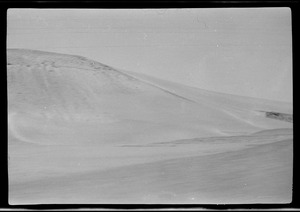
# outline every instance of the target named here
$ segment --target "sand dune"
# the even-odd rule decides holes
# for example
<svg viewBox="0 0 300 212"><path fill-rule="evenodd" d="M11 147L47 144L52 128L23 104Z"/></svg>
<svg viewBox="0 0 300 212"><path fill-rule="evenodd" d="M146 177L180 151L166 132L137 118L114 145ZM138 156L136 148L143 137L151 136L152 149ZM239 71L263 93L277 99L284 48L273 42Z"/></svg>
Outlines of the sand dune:
<svg viewBox="0 0 300 212"><path fill-rule="evenodd" d="M144 75L117 69L83 57L30 50L8 49L7 54L9 162L10 203L94 203L117 202L175 202L228 203L241 201L248 202L287 202L291 200L292 153L293 123L267 118L264 111L292 114L293 109L291 104L260 99L223 94L190 87ZM260 184L268 178L268 183Z"/></svg>
<svg viewBox="0 0 300 212"><path fill-rule="evenodd" d="M212 204L225 203L229 204L248 203L286 203L291 201L292 177L292 139L241 150L225 152L203 156L193 156L148 163L112 168L105 171L96 171L60 177L44 177L39 180L11 185L11 203L27 204L34 203L71 203L76 204L80 202L93 204L98 203L193 203Z"/></svg>
<svg viewBox="0 0 300 212"><path fill-rule="evenodd" d="M252 101L248 99L243 101L229 95L222 95L208 92L198 89L191 92L191 88L180 87L173 84L166 85L158 80L151 82L134 78L127 74L99 63L80 57L25 50L8 50L8 70L9 113L16 114L10 122L16 132L26 140L31 140L32 142L48 144L52 141L43 141L44 136L53 136L57 130L64 128L82 127L92 137L97 137L91 142L105 142L107 137L111 137L117 130L123 139L127 137L131 143L134 139L130 135L143 134L143 137L148 137L143 133L159 134L158 138L165 136L172 139L192 137L200 137L255 132L263 129L291 127L291 125L275 120L266 120L258 110L270 110L268 101ZM57 143L65 143L68 136L73 139L79 138L75 142L88 142L86 136L75 135L72 130L69 135L66 129L59 133L62 139L56 138ZM111 135L99 140L99 130ZM277 111L287 110L278 104ZM161 126L164 126L164 132L160 132ZM94 127L96 122L102 127ZM151 138L149 142L156 142ZM47 128L46 132L43 128Z"/></svg>

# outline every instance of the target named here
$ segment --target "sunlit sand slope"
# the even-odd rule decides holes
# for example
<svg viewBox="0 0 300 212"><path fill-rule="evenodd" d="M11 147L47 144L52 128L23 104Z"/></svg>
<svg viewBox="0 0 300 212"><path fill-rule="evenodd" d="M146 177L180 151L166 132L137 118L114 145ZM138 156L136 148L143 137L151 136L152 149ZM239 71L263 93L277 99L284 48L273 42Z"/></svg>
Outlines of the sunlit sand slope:
<svg viewBox="0 0 300 212"><path fill-rule="evenodd" d="M195 89L173 83L166 83L160 80L152 80L137 78L126 73L102 64L82 57L26 50L8 50L8 71L7 75L8 85L9 129L13 135L23 141L46 145L57 144L128 142L153 142L186 138L241 134L250 133L264 129L281 128L290 128L292 124L266 118L259 110L287 111L285 105L267 101L214 93L199 89Z"/></svg>

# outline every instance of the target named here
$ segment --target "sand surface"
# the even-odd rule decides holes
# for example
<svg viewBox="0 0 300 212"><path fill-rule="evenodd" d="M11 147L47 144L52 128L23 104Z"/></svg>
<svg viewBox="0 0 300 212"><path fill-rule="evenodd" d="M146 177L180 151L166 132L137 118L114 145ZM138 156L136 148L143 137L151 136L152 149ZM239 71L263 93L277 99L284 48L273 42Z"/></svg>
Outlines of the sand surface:
<svg viewBox="0 0 300 212"><path fill-rule="evenodd" d="M7 79L8 83L8 126L9 204L79 203L287 203L291 201L292 195L293 141L293 123L267 118L263 111L274 111L280 113L293 114L292 104L217 93L178 84L135 73L122 71L83 57L28 50L10 49L8 53Z"/></svg>

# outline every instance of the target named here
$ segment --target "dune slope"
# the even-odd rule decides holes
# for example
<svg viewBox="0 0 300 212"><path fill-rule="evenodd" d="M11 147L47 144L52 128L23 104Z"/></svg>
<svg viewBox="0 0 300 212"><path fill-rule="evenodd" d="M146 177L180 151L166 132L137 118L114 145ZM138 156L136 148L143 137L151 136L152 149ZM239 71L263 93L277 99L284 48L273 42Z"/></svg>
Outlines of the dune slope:
<svg viewBox="0 0 300 212"><path fill-rule="evenodd" d="M120 142L121 138L123 142L141 142L140 136L144 138L144 142L149 142L187 138L250 133L264 129L281 128L288 128L291 124L275 120L266 119L259 110L269 111L270 102L262 100L255 100L227 95L222 95L174 84L167 84L157 80L140 79L102 64L82 57L26 50L8 50L8 93L9 115L9 126L13 134L24 141L48 145L53 143L59 144ZM283 107L275 103L271 109L278 111L287 110ZM74 128L83 130L74 132Z"/></svg>
<svg viewBox="0 0 300 212"><path fill-rule="evenodd" d="M73 203L111 203L126 202L142 203L157 202L230 203L240 201L245 203L260 202L287 202L291 200L292 154L293 123L266 117L267 111L285 114L292 114L292 104L217 93L190 87L144 75L121 70L78 56L22 49L7 49L8 113L9 192L10 204ZM268 183L261 183L267 179Z"/></svg>

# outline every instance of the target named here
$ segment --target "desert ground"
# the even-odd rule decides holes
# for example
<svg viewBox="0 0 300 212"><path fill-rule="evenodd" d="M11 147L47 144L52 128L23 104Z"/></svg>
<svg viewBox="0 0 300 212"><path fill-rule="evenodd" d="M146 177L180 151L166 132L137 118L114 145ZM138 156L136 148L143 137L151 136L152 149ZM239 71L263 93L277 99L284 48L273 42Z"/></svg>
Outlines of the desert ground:
<svg viewBox="0 0 300 212"><path fill-rule="evenodd" d="M276 203L288 203L292 201L293 151L293 139L292 104L283 102L219 93L192 87L112 67L80 56L21 49L7 49L8 118L8 143L9 203L13 205L22 204L46 204L149 203L197 203L201 204Z"/></svg>

